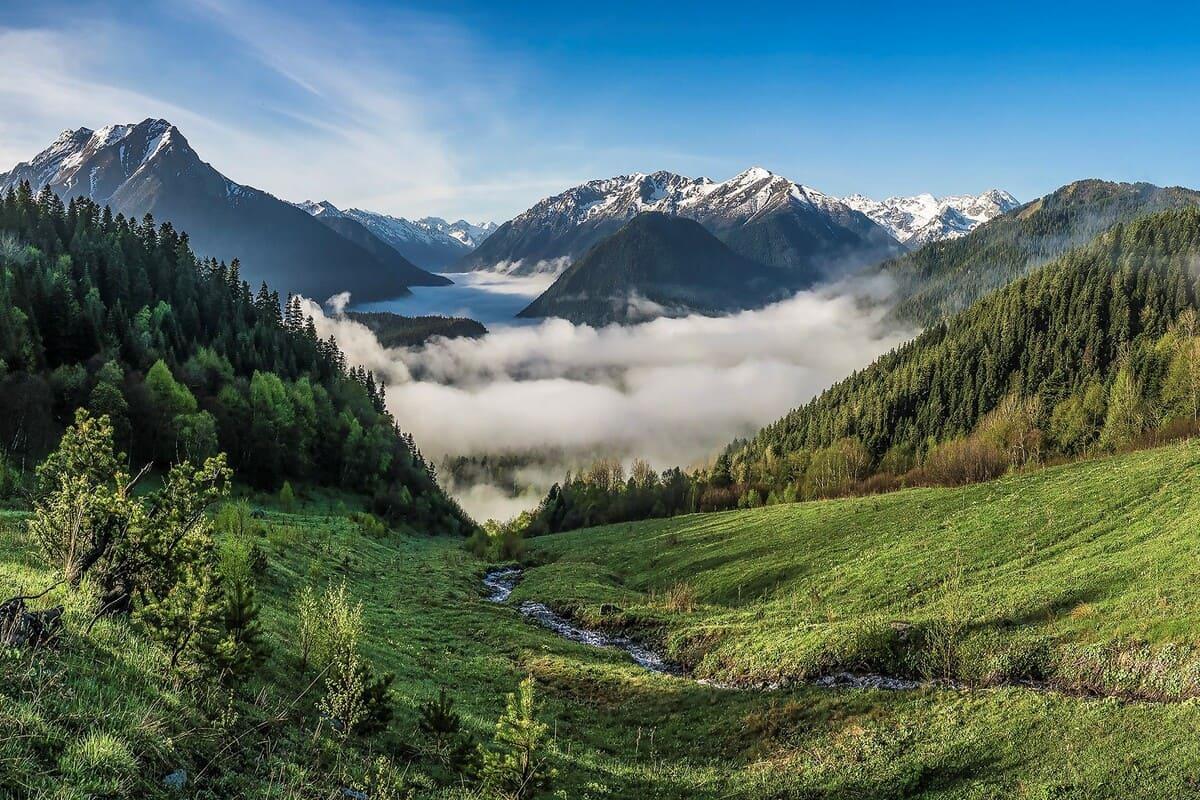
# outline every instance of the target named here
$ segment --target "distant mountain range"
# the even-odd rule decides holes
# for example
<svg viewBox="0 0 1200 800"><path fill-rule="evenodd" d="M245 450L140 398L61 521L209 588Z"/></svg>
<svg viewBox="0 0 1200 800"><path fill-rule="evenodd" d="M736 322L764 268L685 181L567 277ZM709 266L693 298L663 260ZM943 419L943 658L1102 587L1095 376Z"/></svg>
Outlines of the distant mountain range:
<svg viewBox="0 0 1200 800"><path fill-rule="evenodd" d="M880 265L883 272L893 278L896 284L894 314L903 320L925 326L956 313L988 293L1003 286L1115 226L1158 211L1200 205L1200 191L1179 187L1161 187L1146 183L1123 183L1089 179L1070 183L1045 196L1010 210L964 236L938 241Z"/></svg>
<svg viewBox="0 0 1200 800"><path fill-rule="evenodd" d="M839 200L755 166L723 183L664 172L631 175L592 181L546 199L501 226L475 250L457 263L455 270L493 269L519 274L561 270L640 213L651 211L695 220L741 256L790 273L792 284L804 285L903 253L904 249L883 226Z"/></svg>
<svg viewBox="0 0 1200 800"><path fill-rule="evenodd" d="M236 183L200 159L179 130L164 119L148 119L140 123L64 131L44 152L0 175L0 191L27 180L37 190L46 185L65 198L84 195L133 219L151 213L158 222L168 221L187 235L199 255L241 260L243 276L255 283L265 280L273 286L320 300L342 291L349 291L356 300L384 299L407 294L409 285L438 285L448 281L422 270L381 243L365 229L337 230L262 190Z"/></svg>
<svg viewBox="0 0 1200 800"><path fill-rule="evenodd" d="M793 276L784 270L763 265L736 253L695 221L658 212L642 212L575 261L541 296L519 314L520 318L552 316L593 325L636 322L659 316L675 316L690 313L723 313L757 306L786 297Z"/></svg>
<svg viewBox="0 0 1200 800"><path fill-rule="evenodd" d="M999 189L991 189L978 195L956 195L939 198L927 193L909 197L891 197L879 202L858 193L842 198L842 202L854 209L863 213L887 230L898 241L913 250L931 242L963 236L982 224L1021 205L1010 193Z"/></svg>
<svg viewBox="0 0 1200 800"><path fill-rule="evenodd" d="M437 217L426 217L414 221L355 208L342 210L327 201L304 201L295 205L324 221L331 219L348 219L356 221L409 260L423 269L438 271L445 269L477 248L498 227L493 221L477 225L461 219L452 223Z"/></svg>

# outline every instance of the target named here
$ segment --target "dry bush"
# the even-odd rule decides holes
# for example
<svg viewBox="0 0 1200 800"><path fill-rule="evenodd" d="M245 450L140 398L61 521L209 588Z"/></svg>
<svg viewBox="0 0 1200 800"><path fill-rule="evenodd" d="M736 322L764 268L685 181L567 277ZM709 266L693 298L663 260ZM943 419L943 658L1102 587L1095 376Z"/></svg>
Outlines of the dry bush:
<svg viewBox="0 0 1200 800"><path fill-rule="evenodd" d="M1006 454L995 446L975 438L954 439L936 446L927 456L923 465L912 474L912 483L919 485L959 486L994 479L1005 472L1009 464Z"/></svg>
<svg viewBox="0 0 1200 800"><path fill-rule="evenodd" d="M901 478L889 472L879 472L869 476L854 487L851 493L855 495L869 495L889 493L903 488L904 484Z"/></svg>
<svg viewBox="0 0 1200 800"><path fill-rule="evenodd" d="M690 584L680 581L679 583L673 584L660 595L656 593L650 596L650 604L677 614L687 614L696 611L696 590L691 588Z"/></svg>

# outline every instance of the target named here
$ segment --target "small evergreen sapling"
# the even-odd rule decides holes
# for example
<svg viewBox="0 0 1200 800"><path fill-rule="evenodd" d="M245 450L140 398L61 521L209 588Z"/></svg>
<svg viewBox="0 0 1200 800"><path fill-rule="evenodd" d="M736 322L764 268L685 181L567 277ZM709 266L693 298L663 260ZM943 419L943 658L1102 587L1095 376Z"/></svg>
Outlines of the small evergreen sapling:
<svg viewBox="0 0 1200 800"><path fill-rule="evenodd" d="M461 716L454 708L454 700L447 695L446 690L442 687L437 698L420 705L418 728L427 741L421 749L423 755L458 774L469 772L476 765L477 749L473 737L463 729Z"/></svg>
<svg viewBox="0 0 1200 800"><path fill-rule="evenodd" d="M531 675L521 682L517 692L506 697L506 709L497 722L492 749L483 751L481 776L485 787L504 800L525 800L549 789L556 775L546 756L548 727L534 717L535 701L533 679Z"/></svg>

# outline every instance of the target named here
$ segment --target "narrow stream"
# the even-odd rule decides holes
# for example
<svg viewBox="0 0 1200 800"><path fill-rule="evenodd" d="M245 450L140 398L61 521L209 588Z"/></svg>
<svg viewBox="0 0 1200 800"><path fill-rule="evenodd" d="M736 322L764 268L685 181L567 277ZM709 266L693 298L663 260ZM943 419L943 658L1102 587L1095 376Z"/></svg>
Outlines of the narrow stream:
<svg viewBox="0 0 1200 800"><path fill-rule="evenodd" d="M618 649L626 653L639 665L650 671L684 677L690 677L682 666L671 662L655 651L628 638L578 626L542 603L526 600L516 607L521 615L538 625L552 631L565 639L594 647ZM833 689L879 689L896 691L917 689L928 686L946 687L953 686L949 681L920 681L875 674L858 674L842 672L812 680L811 685ZM518 567L506 567L489 570L482 578L487 600L494 603L505 603L521 578L523 570ZM742 689L750 687L736 686L705 679L695 679L699 684L724 689ZM751 688L762 690L776 689L780 686L768 684Z"/></svg>

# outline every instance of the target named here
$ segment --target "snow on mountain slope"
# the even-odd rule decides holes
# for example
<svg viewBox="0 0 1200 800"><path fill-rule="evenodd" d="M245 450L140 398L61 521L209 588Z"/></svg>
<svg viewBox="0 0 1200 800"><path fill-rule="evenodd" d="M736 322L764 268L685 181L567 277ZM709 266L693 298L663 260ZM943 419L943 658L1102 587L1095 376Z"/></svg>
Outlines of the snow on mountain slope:
<svg viewBox="0 0 1200 800"><path fill-rule="evenodd" d="M355 208L340 210L326 201L318 203L307 201L297 205L315 216L323 214L342 216L355 220L415 264L425 269L436 270L443 268L473 251L498 227L495 223L487 222L478 225L462 220L450 222L438 217L425 217L415 221Z"/></svg>
<svg viewBox="0 0 1200 800"><path fill-rule="evenodd" d="M457 264L458 270L495 269L524 273L557 270L642 212L657 212L694 219L742 254L777 267L806 270L861 256L870 260L877 253L902 251L890 235L876 223L838 199L755 166L721 183L667 172L640 173L590 181L543 200L499 228L480 248Z"/></svg>
<svg viewBox="0 0 1200 800"><path fill-rule="evenodd" d="M141 220L145 213L188 233L193 248L202 256L241 261L243 276L256 283L265 280L282 293L292 291L321 299L346 290L359 300L382 299L404 295L410 285L443 285L447 280L419 269L393 252L385 261L363 244L354 242L266 191L234 182L203 161L176 127L164 119L148 119L135 124L108 125L98 130L80 128L63 132L47 149L0 176L0 192L27 181L35 191L47 186L65 201L82 195L131 219Z"/></svg>
<svg viewBox="0 0 1200 800"><path fill-rule="evenodd" d="M1008 191L991 189L978 195L955 195L938 198L928 192L910 197L891 197L879 202L857 193L841 199L844 204L865 214L890 232L896 239L912 249L937 240L965 235L979 225L1020 205Z"/></svg>

